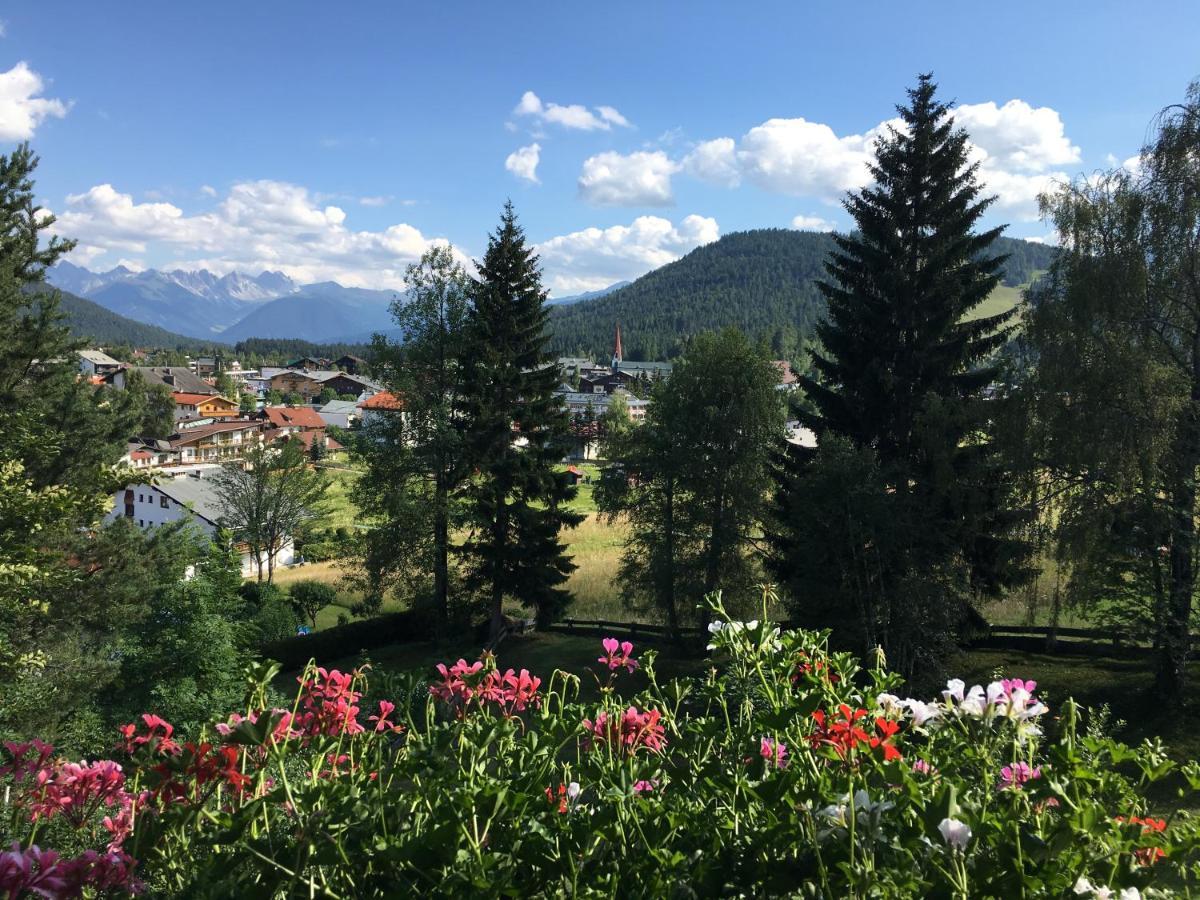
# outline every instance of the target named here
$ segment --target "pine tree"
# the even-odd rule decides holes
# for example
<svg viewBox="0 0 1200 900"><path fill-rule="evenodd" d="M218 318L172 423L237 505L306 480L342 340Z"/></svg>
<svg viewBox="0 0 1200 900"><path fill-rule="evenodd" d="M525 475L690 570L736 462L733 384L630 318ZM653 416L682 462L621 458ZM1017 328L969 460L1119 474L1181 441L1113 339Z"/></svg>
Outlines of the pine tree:
<svg viewBox="0 0 1200 900"><path fill-rule="evenodd" d="M922 629L943 628L963 613L961 563L977 587L993 587L1020 552L1003 536L1008 519L1000 508L1003 480L998 478L986 430L982 393L999 375L993 357L1009 336L1012 312L966 321L999 282L1004 258L988 252L1003 229L973 230L995 198L981 198L976 165L968 160L968 134L955 127L950 107L937 99L932 77L923 74L899 113L902 123L876 142L873 184L849 196L844 205L858 226L854 234L834 236L836 248L826 265L829 280L819 285L827 304L827 318L816 327L822 348L812 353L813 374L799 379L811 408L796 410L801 422L822 436L839 436L872 453L900 524L912 540L883 561L883 604L869 604L863 615L901 669L911 667L922 653ZM817 561L792 539L812 512L795 496L814 454L798 450L789 454L780 477L781 528L776 536L776 573L783 581L810 583L813 565L829 568L822 575L833 591L853 591L854 580L832 563L828 554ZM901 594L927 605L916 614ZM922 585L912 581L917 572L930 576Z"/></svg>
<svg viewBox="0 0 1200 900"><path fill-rule="evenodd" d="M540 624L554 620L571 599L563 586L574 566L558 536L563 527L575 527L583 517L566 507L576 492L565 472L555 470L570 445L570 416L555 391L559 381L558 368L546 350L548 314L536 256L528 246L510 201L505 207L498 228L490 237L474 288L465 358L466 374L461 414L468 455L480 474L469 484L466 513L471 532L461 547L469 586L485 593L494 640L503 631L503 603L506 597L534 607Z"/></svg>

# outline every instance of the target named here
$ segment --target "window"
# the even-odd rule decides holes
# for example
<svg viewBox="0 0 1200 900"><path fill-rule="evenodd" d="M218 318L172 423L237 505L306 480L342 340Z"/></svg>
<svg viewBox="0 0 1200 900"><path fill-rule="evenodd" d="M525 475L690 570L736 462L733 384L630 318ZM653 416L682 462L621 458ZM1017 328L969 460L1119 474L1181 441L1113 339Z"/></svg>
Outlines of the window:
<svg viewBox="0 0 1200 900"><path fill-rule="evenodd" d="M144 502L144 497L140 492L138 495L138 501L139 503Z"/></svg>
<svg viewBox="0 0 1200 900"><path fill-rule="evenodd" d="M141 519L138 520L139 527L144 527L144 521Z"/></svg>
<svg viewBox="0 0 1200 900"><path fill-rule="evenodd" d="M125 503L125 516L132 519L134 515L134 507L132 503Z"/></svg>
<svg viewBox="0 0 1200 900"><path fill-rule="evenodd" d="M169 502L167 497L164 495L160 497L160 504L161 508L165 509L169 508Z"/></svg>

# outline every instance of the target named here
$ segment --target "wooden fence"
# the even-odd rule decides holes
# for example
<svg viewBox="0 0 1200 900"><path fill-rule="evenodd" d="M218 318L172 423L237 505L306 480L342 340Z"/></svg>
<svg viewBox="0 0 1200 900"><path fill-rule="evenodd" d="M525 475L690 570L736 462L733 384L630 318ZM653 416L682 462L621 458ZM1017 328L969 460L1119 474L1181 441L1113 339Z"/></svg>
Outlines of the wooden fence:
<svg viewBox="0 0 1200 900"><path fill-rule="evenodd" d="M1112 629L1034 626L990 625L974 633L967 645L973 649L1003 649L1063 655L1138 657L1150 654L1154 650L1149 640ZM577 619L568 618L550 626L548 630L568 634L662 641L670 640L671 632L668 626L660 624ZM683 638L695 640L701 636L701 629L691 626L682 626L679 630ZM1191 638L1194 647L1200 644L1200 634ZM780 623L783 628L794 627L792 623Z"/></svg>

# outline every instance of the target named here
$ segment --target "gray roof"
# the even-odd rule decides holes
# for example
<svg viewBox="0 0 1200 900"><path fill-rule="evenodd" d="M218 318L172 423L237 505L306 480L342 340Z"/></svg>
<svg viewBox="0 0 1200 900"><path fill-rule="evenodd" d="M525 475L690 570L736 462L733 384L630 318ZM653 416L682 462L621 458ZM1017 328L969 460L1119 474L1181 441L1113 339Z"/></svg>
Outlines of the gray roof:
<svg viewBox="0 0 1200 900"><path fill-rule="evenodd" d="M94 365L119 366L120 362L113 358L101 350L82 350L78 352L81 358L90 362Z"/></svg>
<svg viewBox="0 0 1200 900"><path fill-rule="evenodd" d="M133 371L141 372L148 385L161 384L167 384L174 392L193 393L214 395L218 393L215 388L194 374L186 367L134 367Z"/></svg>
<svg viewBox="0 0 1200 900"><path fill-rule="evenodd" d="M620 361L617 365L617 371L624 372L631 374L637 374L641 372L665 372L669 373L673 367L672 363L661 361Z"/></svg>
<svg viewBox="0 0 1200 900"><path fill-rule="evenodd" d="M352 401L334 400L326 404L319 409L321 413L344 414L357 414L357 401Z"/></svg>
<svg viewBox="0 0 1200 900"><path fill-rule="evenodd" d="M153 486L159 491L182 505L189 506L195 514L215 525L218 523L224 511L214 486L206 474L205 478L185 475L166 480Z"/></svg>

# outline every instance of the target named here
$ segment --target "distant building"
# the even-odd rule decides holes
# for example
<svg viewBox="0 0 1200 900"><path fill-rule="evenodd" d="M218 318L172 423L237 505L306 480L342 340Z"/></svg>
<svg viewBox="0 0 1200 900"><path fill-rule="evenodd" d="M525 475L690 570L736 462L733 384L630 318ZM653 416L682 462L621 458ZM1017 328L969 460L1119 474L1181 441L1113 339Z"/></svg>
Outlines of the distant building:
<svg viewBox="0 0 1200 900"><path fill-rule="evenodd" d="M288 363L286 368L291 369L303 369L326 370L334 368L334 363L332 360L325 358L301 357Z"/></svg>
<svg viewBox="0 0 1200 900"><path fill-rule="evenodd" d="M347 354L334 361L334 366L339 369L352 375L366 374L368 366L367 361L359 357Z"/></svg>
<svg viewBox="0 0 1200 900"><path fill-rule="evenodd" d="M198 417L215 418L224 418L235 417L239 416L239 404L220 395L216 395L181 392L173 392L172 396L175 402L175 420L179 420Z"/></svg>
<svg viewBox="0 0 1200 900"><path fill-rule="evenodd" d="M168 438L171 450L178 452L178 463L183 464L204 462L213 463L241 458L248 447L263 440L263 422L246 420L214 421L210 423L200 420L194 425L187 423L176 423L179 430Z"/></svg>
<svg viewBox="0 0 1200 900"><path fill-rule="evenodd" d="M310 407L265 407L260 411L260 416L270 423L270 427L280 434L293 434L305 431L317 431L324 432L326 423L317 410Z"/></svg>
<svg viewBox="0 0 1200 900"><path fill-rule="evenodd" d="M131 372L139 372L148 385L165 384L174 391L189 393L215 395L219 393L213 386L197 376L186 367L150 367L141 366L122 368L108 376L114 386L123 389L126 385L126 380Z"/></svg>
<svg viewBox="0 0 1200 900"><path fill-rule="evenodd" d="M349 430L359 417L358 405L355 401L335 400L324 405L317 411L326 424Z"/></svg>
<svg viewBox="0 0 1200 900"><path fill-rule="evenodd" d="M368 428L380 421L381 416L403 414L403 399L388 391L382 391L358 403L357 407L360 411L363 428Z"/></svg>
<svg viewBox="0 0 1200 900"><path fill-rule="evenodd" d="M798 383L798 377L793 370L789 361L785 360L775 360L771 363L779 371L779 379L777 385L777 389L787 391L794 390Z"/></svg>
<svg viewBox="0 0 1200 900"><path fill-rule="evenodd" d="M287 369L276 374L269 380L270 389L278 391L285 396L294 393L299 395L307 402L318 396L323 389L322 384L326 379L343 374L335 370L305 369Z"/></svg>
<svg viewBox="0 0 1200 900"><path fill-rule="evenodd" d="M218 466L200 466L153 484L131 483L114 495L114 507L108 517L110 521L124 517L145 530L181 520L190 522L209 538L215 538L224 510L210 477L220 470ZM241 559L242 577L255 577L259 571L250 550L243 544L237 546ZM274 555L274 566L292 565L295 556L293 542L289 537ZM267 561L262 561L265 570Z"/></svg>
<svg viewBox="0 0 1200 900"><path fill-rule="evenodd" d="M97 348L96 350L83 350L79 351L81 373L86 376L107 376L122 368L122 363Z"/></svg>

